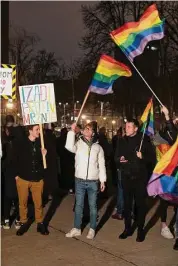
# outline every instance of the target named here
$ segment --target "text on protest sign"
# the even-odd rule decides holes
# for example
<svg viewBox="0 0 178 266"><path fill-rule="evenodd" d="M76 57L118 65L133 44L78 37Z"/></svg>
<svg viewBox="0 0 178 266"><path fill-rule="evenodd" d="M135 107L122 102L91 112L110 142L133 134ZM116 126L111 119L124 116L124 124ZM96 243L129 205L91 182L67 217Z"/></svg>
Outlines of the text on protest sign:
<svg viewBox="0 0 178 266"><path fill-rule="evenodd" d="M43 84L31 85L19 86L20 97L22 114L23 118L23 124L26 125L41 124L55 122L57 121L56 110L55 98L54 91L54 85L51 83L47 84Z"/></svg>
<svg viewBox="0 0 178 266"><path fill-rule="evenodd" d="M8 68L0 68L0 95L3 95L12 96L12 69Z"/></svg>

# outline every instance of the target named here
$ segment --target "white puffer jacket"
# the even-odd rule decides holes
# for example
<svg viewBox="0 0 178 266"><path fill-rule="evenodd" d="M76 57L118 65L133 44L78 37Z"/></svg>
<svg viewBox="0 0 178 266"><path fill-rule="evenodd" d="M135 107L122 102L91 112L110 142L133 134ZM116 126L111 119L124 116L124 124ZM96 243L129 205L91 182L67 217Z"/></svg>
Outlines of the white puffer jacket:
<svg viewBox="0 0 178 266"><path fill-rule="evenodd" d="M75 157L75 177L80 178L86 180L100 180L100 182L105 182L106 180L106 172L104 154L102 147L97 143L93 143L90 151L90 147L81 139L79 139L76 143L75 140L75 134L73 131L69 131L67 137L65 148L71 152L76 154Z"/></svg>

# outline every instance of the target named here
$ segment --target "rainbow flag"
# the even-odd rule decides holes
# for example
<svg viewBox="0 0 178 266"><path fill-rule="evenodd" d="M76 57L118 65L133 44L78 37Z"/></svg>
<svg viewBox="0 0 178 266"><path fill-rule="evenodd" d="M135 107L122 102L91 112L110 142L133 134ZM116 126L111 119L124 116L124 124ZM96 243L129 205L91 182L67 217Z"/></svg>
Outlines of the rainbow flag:
<svg viewBox="0 0 178 266"><path fill-rule="evenodd" d="M111 57L106 55L102 55L99 62L97 67L92 81L89 88L90 91L95 93L104 95L107 94L113 93L112 86L115 80L122 76L130 77L132 74L130 69L122 63L119 62L115 60Z"/></svg>
<svg viewBox="0 0 178 266"><path fill-rule="evenodd" d="M143 124L141 131L144 132L145 130L145 134L147 134L149 136L154 135L154 122L153 105L153 99L151 98L145 109L143 114L141 118L141 120Z"/></svg>
<svg viewBox="0 0 178 266"><path fill-rule="evenodd" d="M157 8L155 4L149 6L142 16L138 22L129 22L125 24L121 27L115 30L110 33L111 37L113 40L121 49L132 62L134 58L135 57L143 53L145 47L149 41L158 40L162 39L164 36L164 20L160 20Z"/></svg>
<svg viewBox="0 0 178 266"><path fill-rule="evenodd" d="M170 149L170 145L165 143L166 144L160 144L156 146L156 155L157 161L161 161L160 160L165 153Z"/></svg>
<svg viewBox="0 0 178 266"><path fill-rule="evenodd" d="M155 196L158 195L164 199L178 204L178 136L177 139L173 146L165 153L157 164L154 170L150 180L147 187L148 194L151 196Z"/></svg>

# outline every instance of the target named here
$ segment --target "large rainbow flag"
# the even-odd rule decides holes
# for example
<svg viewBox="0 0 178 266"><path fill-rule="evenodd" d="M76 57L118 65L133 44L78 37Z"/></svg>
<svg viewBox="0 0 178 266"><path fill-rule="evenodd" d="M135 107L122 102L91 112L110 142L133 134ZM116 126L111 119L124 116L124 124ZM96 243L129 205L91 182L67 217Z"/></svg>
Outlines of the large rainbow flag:
<svg viewBox="0 0 178 266"><path fill-rule="evenodd" d="M175 203L178 204L178 136L177 139L173 146L166 152L157 164L154 170L150 180L147 187L148 194L151 196L155 196L158 195L164 199Z"/></svg>
<svg viewBox="0 0 178 266"><path fill-rule="evenodd" d="M143 124L141 131L144 132L145 130L145 134L147 134L149 136L154 135L154 122L153 105L153 99L151 98L145 109L141 118L141 120Z"/></svg>
<svg viewBox="0 0 178 266"><path fill-rule="evenodd" d="M170 145L165 143L166 144L160 144L156 146L156 155L157 161L161 161L160 160L165 153L170 149Z"/></svg>
<svg viewBox="0 0 178 266"><path fill-rule="evenodd" d="M111 57L106 55L102 55L99 62L94 75L91 83L89 89L92 92L104 95L107 94L113 93L112 86L115 80L122 76L130 77L132 74L130 69L125 65L115 60Z"/></svg>
<svg viewBox="0 0 178 266"><path fill-rule="evenodd" d="M135 57L143 53L145 47L149 41L158 40L162 39L164 36L164 20L160 20L157 8L155 4L149 6L145 12L143 14L138 22L129 22L125 24L121 27L111 32L110 34L113 40L121 49L132 62L134 58Z"/></svg>

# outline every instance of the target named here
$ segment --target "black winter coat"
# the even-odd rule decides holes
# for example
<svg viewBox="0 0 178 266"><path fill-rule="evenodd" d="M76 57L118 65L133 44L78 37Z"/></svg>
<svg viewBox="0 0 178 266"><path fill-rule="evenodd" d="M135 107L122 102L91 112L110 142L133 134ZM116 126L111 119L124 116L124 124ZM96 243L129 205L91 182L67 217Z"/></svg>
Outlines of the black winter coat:
<svg viewBox="0 0 178 266"><path fill-rule="evenodd" d="M149 171L148 166L155 163L156 159L155 151L151 143L149 138L145 134L141 150L143 158L139 159L136 154L137 151L139 151L140 144L141 142L142 134L138 133L135 136L131 137L124 136L124 137L118 140L118 143L117 148L115 154L115 161L117 165L117 166L121 171L123 178L132 178L136 179L143 178L148 178L148 173ZM127 161L128 159L128 162L124 163L120 163L120 159L123 155Z"/></svg>

